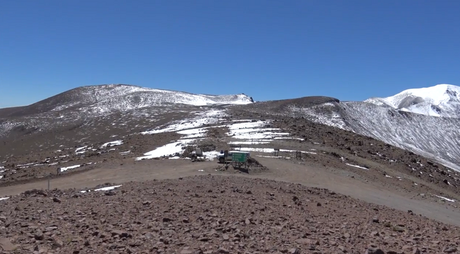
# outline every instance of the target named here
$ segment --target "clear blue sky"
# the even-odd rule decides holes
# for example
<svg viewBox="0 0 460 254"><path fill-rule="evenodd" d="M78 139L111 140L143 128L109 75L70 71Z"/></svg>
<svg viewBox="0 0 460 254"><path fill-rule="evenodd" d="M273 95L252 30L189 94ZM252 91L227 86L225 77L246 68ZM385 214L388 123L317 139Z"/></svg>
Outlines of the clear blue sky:
<svg viewBox="0 0 460 254"><path fill-rule="evenodd" d="M345 100L362 100L373 96L386 97L409 88L432 86L441 83L460 84L460 0L302 0L298 1L248 0L166 0L162 1L150 0L6 0L0 2L0 107L29 104L78 86L115 83L132 84L147 87L211 94L224 94L245 93L257 100L283 99L314 95L326 95Z"/></svg>

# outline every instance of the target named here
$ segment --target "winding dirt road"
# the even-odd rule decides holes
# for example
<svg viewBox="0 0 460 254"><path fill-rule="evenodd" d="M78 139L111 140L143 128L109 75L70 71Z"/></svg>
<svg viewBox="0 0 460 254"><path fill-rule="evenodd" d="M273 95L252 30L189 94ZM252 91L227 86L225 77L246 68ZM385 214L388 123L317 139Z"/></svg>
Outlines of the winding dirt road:
<svg viewBox="0 0 460 254"><path fill-rule="evenodd" d="M119 161L102 164L94 169L75 174L66 175L50 180L50 188L66 189L73 188L80 189L91 188L101 184L108 183L118 184L133 181L143 181L155 179L172 179L182 177L205 174L234 175L245 177L270 179L301 184L311 187L324 188L368 202L404 211L411 210L415 213L452 225L460 226L460 212L453 207L443 202L438 202L413 198L413 194L399 191L390 186L373 181L369 181L350 171L334 168L330 168L318 165L301 164L297 162L283 159L256 157L261 164L266 166L269 170L253 174L240 173L231 169L227 171L218 171L216 162L199 162L193 163L188 160L148 160L135 162L131 160ZM30 189L46 189L48 185L48 179L4 187L0 187L0 197L16 195Z"/></svg>

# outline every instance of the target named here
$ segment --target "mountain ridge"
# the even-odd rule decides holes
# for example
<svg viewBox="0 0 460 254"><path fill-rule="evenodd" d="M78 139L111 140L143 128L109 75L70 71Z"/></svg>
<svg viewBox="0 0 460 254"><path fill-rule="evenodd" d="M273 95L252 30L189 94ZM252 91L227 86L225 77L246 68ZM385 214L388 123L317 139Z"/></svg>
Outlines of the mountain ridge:
<svg viewBox="0 0 460 254"><path fill-rule="evenodd" d="M72 89L58 94L27 106L0 109L0 117L18 117L43 113L48 112L57 112L65 110L77 110L92 113L108 113L119 110L124 111L139 108L153 106L159 106L170 103L198 106L230 104L248 104L254 102L252 98L244 94L228 95L216 95L196 94L185 92L160 89L146 88L138 86L121 84L109 84L107 85L85 86Z"/></svg>
<svg viewBox="0 0 460 254"><path fill-rule="evenodd" d="M252 98L244 94L234 95L199 95L188 93L126 85L102 85L76 88L25 107L0 109L0 136L6 137L11 133L16 133L17 137L30 133L51 131L59 126L72 130L87 126L95 126L97 121L107 121L120 122L125 126L130 126L133 121L140 121L135 129L140 130L156 122L167 123L170 114L184 117L183 112L190 112L189 115L207 108L230 105L240 105L243 109L259 111L274 116L288 116L307 119L313 122L338 128L376 139L435 160L446 166L460 171L460 146L459 142L460 132L460 117L434 117L395 108L381 100L358 102L342 102L334 97L314 96L283 100L257 102L253 103ZM459 87L449 85L434 86L441 95L432 100L426 98L422 100L433 102L442 101L444 94L451 90L450 97L459 96L455 89ZM404 100L403 96L412 95L419 95L420 90L409 90L409 92L401 92L398 105ZM146 123L143 118L156 116Z"/></svg>
<svg viewBox="0 0 460 254"><path fill-rule="evenodd" d="M459 141L460 133L460 119L453 117L437 117L398 110L386 105L380 106L373 103L363 102L330 102L326 103L305 107L290 107L286 113L293 117L301 118L305 118L313 122L353 132L360 135L371 137L389 144L437 161L445 166L456 170L460 172L460 145Z"/></svg>
<svg viewBox="0 0 460 254"><path fill-rule="evenodd" d="M439 84L434 86L422 88L410 89L405 90L395 95L384 98L375 97L364 100L366 102L381 106L388 106L394 109L425 115L441 117L449 117L460 118L460 87L448 84Z"/></svg>

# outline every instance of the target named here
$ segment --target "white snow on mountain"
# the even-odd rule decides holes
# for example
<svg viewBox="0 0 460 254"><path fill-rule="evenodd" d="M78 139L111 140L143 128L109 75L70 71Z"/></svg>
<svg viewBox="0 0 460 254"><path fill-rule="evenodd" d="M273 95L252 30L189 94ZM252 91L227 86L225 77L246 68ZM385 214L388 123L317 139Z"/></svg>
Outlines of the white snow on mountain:
<svg viewBox="0 0 460 254"><path fill-rule="evenodd" d="M349 128L356 133L376 138L390 144L438 161L446 166L460 171L460 146L458 137L460 136L460 120L457 118L434 117L406 112L399 112L394 109L376 106L367 103L353 102L350 102L341 104L343 111L343 118Z"/></svg>
<svg viewBox="0 0 460 254"><path fill-rule="evenodd" d="M460 171L460 118L454 117L437 117L413 113L395 109L387 104L383 104L363 102L341 102L333 105L318 105L311 107L291 109L291 115L305 117L312 121L354 132L358 134L371 137L392 145L415 153L431 159L457 171Z"/></svg>
<svg viewBox="0 0 460 254"><path fill-rule="evenodd" d="M81 167L81 165L72 165L74 166L63 167L59 168L60 173L61 172L65 172L65 171Z"/></svg>
<svg viewBox="0 0 460 254"><path fill-rule="evenodd" d="M166 124L165 126L161 126L155 129L143 132L141 134L148 135L167 132L174 132L183 131L196 128L201 127L205 125L217 124L224 118L228 116L223 110L215 109L211 109L203 112L196 112L196 114L193 118L187 119L183 119ZM189 134L191 133L186 133Z"/></svg>
<svg viewBox="0 0 460 254"><path fill-rule="evenodd" d="M304 107L289 107L290 115L298 117L304 117L312 121L354 132L358 134L371 137L431 159L460 172L460 87L452 85L442 84L431 87L406 90L394 96L383 98L372 98L362 102L347 102L325 103L317 105Z"/></svg>
<svg viewBox="0 0 460 254"><path fill-rule="evenodd" d="M101 147L101 149L114 146L118 146L123 144L123 140L117 140L115 141L107 142L101 145L100 149Z"/></svg>
<svg viewBox="0 0 460 254"><path fill-rule="evenodd" d="M7 111L0 111L0 137L8 136L12 132L40 132L56 128L58 126L75 125L88 127L93 126L98 121L110 118L115 118L127 124L133 119L146 119L153 122L161 119L151 117L163 114L182 112L193 110L201 111L205 107L225 107L231 105L243 105L253 103L252 97L244 94L226 95L217 95L195 94L183 92L146 88L129 85L100 85L98 86L89 86L76 88L38 102L28 106L20 107Z"/></svg>
<svg viewBox="0 0 460 254"><path fill-rule="evenodd" d="M123 185L113 185L115 186L110 186L99 188L92 190L85 190L79 191L82 193L87 193L93 191L108 191L113 190L122 186Z"/></svg>
<svg viewBox="0 0 460 254"><path fill-rule="evenodd" d="M158 106L168 104L180 104L198 106L221 105L227 104L238 105L249 104L253 102L252 98L244 94L228 95L215 95L195 94L183 92L148 88L128 85L113 85L106 85L82 87L66 92L62 96L68 97L65 102L59 101L51 111L59 111L70 108L75 108L83 112L104 114L115 111L124 111L154 106ZM51 102L53 97L47 100Z"/></svg>
<svg viewBox="0 0 460 254"><path fill-rule="evenodd" d="M425 88L413 89L409 89L392 96L385 98L371 98L365 101L380 106L386 105L398 110L432 116L443 117L460 118L460 87L454 85L444 84L440 84L435 86Z"/></svg>
<svg viewBox="0 0 460 254"><path fill-rule="evenodd" d="M197 117L189 119L183 119L178 123L173 123L167 126L163 126L150 131L142 132L145 135L149 135L166 132L175 132L184 136L179 139L171 142L154 150L144 153L144 156L138 157L134 160L141 160L165 157L174 158L178 155L182 154L187 146L192 146L196 145L197 141L204 137L207 131L210 126L221 128L228 128L229 130L226 134L227 138L235 141L229 141L229 144L239 145L241 151L251 151L272 153L276 150L273 148L264 148L242 147L242 145L247 145L268 144L278 138L298 139L299 138L289 136L289 133L283 132L278 128L271 128L270 121L254 120L250 119L242 120L236 120L229 123L223 124L226 115L223 111L212 110L202 113ZM206 154L206 158L211 159L217 156L217 152L213 151ZM280 152L296 152L293 150L287 150L281 149ZM302 151L302 153L316 154L316 153L308 151Z"/></svg>

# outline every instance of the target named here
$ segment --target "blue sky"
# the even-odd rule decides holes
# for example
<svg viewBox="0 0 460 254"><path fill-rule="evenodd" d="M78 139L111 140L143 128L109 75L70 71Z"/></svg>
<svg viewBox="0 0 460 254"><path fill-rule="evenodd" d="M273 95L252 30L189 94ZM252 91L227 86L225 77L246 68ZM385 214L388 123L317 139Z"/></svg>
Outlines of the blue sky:
<svg viewBox="0 0 460 254"><path fill-rule="evenodd" d="M147 87L211 94L226 94L245 93L257 100L268 100L292 98L315 95L326 95L345 100L363 100L373 96L386 97L409 88L425 87L443 83L460 85L460 1L406 0L303 0L299 1L247 0L220 1L216 0L173 0L169 1L141 0L130 1L126 0L15 0L0 2L0 107L29 104L79 86L115 83L132 84Z"/></svg>

